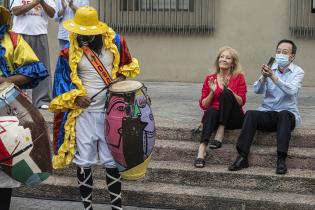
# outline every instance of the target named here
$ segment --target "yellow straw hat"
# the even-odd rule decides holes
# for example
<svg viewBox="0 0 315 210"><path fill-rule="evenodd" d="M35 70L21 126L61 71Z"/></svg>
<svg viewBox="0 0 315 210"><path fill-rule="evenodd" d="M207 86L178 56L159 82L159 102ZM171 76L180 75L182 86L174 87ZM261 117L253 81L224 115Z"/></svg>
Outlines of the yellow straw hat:
<svg viewBox="0 0 315 210"><path fill-rule="evenodd" d="M71 32L82 35L96 35L105 33L108 29L108 26L104 23L98 20L98 14L96 10L92 7L88 6L83 6L85 7L79 7L77 10L73 19L69 19L63 22L63 25L65 29Z"/></svg>
<svg viewBox="0 0 315 210"><path fill-rule="evenodd" d="M10 25L11 23L11 15L9 11L9 10L2 6L0 6L0 24L6 24Z"/></svg>

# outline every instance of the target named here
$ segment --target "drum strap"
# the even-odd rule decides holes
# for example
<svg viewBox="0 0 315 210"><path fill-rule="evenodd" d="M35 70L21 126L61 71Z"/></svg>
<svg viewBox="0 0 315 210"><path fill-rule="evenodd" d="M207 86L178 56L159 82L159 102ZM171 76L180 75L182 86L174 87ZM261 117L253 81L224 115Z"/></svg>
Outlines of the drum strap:
<svg viewBox="0 0 315 210"><path fill-rule="evenodd" d="M103 64L100 60L98 56L87 46L83 46L80 48L82 48L85 55L90 62L94 68L98 73L101 77L106 85L107 86L111 85L112 79L110 75Z"/></svg>

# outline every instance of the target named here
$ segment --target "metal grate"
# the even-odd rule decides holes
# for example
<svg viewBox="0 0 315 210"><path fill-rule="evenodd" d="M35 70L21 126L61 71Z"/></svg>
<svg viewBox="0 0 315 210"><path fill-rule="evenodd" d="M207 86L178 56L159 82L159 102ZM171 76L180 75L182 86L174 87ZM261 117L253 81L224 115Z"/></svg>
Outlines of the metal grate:
<svg viewBox="0 0 315 210"><path fill-rule="evenodd" d="M105 0L107 1L100 0L99 4L104 10L102 12L101 18L117 31L128 33L160 33L191 34L195 33L204 34L212 34L214 30L215 12L215 0Z"/></svg>
<svg viewBox="0 0 315 210"><path fill-rule="evenodd" d="M315 4L314 0L289 0L290 8L290 25L289 27L292 35L296 37L310 37L314 38L315 36L315 13L313 13L315 9Z"/></svg>

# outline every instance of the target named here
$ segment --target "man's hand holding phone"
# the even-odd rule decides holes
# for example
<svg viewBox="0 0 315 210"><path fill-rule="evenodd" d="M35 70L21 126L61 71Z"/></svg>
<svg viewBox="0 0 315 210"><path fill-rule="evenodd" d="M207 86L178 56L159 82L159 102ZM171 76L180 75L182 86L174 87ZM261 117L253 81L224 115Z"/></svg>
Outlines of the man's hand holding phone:
<svg viewBox="0 0 315 210"><path fill-rule="evenodd" d="M272 70L268 65L264 64L263 63L261 70L261 74L265 77L271 77L273 75L273 71Z"/></svg>

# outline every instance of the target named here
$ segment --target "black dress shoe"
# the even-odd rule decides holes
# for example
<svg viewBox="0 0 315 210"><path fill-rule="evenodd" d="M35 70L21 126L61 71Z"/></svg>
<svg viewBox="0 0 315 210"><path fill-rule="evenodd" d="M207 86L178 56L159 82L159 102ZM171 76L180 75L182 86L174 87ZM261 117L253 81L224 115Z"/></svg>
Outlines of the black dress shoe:
<svg viewBox="0 0 315 210"><path fill-rule="evenodd" d="M233 164L228 167L228 170L232 171L236 171L240 170L244 168L248 168L249 166L247 157L244 157L239 155L236 159Z"/></svg>
<svg viewBox="0 0 315 210"><path fill-rule="evenodd" d="M286 174L287 172L287 167L285 162L285 158L283 157L278 157L277 163L276 174Z"/></svg>

